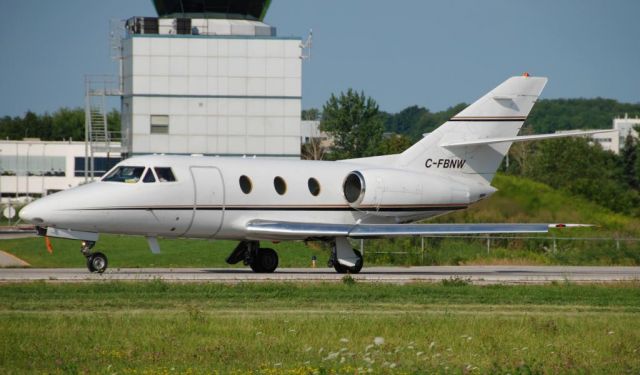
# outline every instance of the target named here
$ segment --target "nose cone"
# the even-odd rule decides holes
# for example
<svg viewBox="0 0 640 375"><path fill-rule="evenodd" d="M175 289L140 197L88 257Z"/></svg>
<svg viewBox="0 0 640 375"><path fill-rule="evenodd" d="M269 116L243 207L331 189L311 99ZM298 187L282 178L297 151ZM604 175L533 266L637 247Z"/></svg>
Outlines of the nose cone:
<svg viewBox="0 0 640 375"><path fill-rule="evenodd" d="M44 223L44 217L46 213L43 203L39 199L29 204L20 210L19 216L23 221L31 223L36 225Z"/></svg>

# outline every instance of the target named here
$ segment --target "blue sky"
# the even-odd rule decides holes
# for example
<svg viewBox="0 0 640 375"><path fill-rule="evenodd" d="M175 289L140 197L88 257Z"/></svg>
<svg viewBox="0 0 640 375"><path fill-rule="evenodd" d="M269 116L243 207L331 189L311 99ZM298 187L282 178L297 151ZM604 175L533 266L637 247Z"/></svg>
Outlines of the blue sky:
<svg viewBox="0 0 640 375"><path fill-rule="evenodd" d="M305 36L312 27L314 34L312 59L303 64L303 107L321 107L331 93L343 91L350 87L360 90L377 100L383 110L395 112L415 103L437 111L460 102L470 102L508 77L528 72L551 78L543 97L604 97L640 103L640 0L399 0L274 0L265 22L277 26L279 35ZM8 2L0 15L0 115L21 115L28 110L38 112L53 111L62 106L74 107L83 105L83 75L116 72L116 65L109 60L108 37L109 19L156 14L150 0L21 0Z"/></svg>

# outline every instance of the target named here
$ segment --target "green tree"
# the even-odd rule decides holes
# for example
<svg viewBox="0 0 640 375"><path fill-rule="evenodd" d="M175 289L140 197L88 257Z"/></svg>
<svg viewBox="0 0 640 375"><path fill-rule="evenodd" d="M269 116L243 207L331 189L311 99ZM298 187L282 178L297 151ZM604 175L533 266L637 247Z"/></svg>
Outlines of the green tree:
<svg viewBox="0 0 640 375"><path fill-rule="evenodd" d="M334 137L334 145L329 155L330 159L345 159L372 156L379 153L384 128L377 103L371 97L365 97L364 93L350 89L345 93L341 93L337 98L333 93L323 108L323 114L320 129Z"/></svg>
<svg viewBox="0 0 640 375"><path fill-rule="evenodd" d="M638 179L637 171L636 171L638 160L637 154L638 150L638 146L636 141L630 132L625 139L624 145L620 153L623 171L623 175L626 182L629 186L637 190L640 186Z"/></svg>
<svg viewBox="0 0 640 375"><path fill-rule="evenodd" d="M310 109L303 110L301 113L301 119L304 121L315 121L320 119L320 113L318 109L314 108L310 108Z"/></svg>
<svg viewBox="0 0 640 375"><path fill-rule="evenodd" d="M54 140L71 139L77 141L84 141L84 136L85 126L84 128L85 115L84 110L79 108L73 109L65 108L61 108L53 114L52 135L51 139Z"/></svg>
<svg viewBox="0 0 640 375"><path fill-rule="evenodd" d="M416 106L410 106L395 114L384 113L385 130L389 132L393 132L407 136L413 143L422 138L423 134L432 131L447 121L456 114L466 107L466 104L462 103L439 112L430 112L427 108Z"/></svg>
<svg viewBox="0 0 640 375"><path fill-rule="evenodd" d="M640 196L636 190L630 189L624 178L623 169L619 157L612 153L604 150L596 145L590 145L588 139L578 138L567 138L563 139L551 140L539 142L534 152L529 158L525 176L584 197L618 212L636 215L640 214L638 207L640 203Z"/></svg>
<svg viewBox="0 0 640 375"><path fill-rule="evenodd" d="M415 134L417 128L422 127L429 122L429 118L432 114L426 108L414 105L404 109L396 114L389 115L386 120L385 127L385 131L412 136Z"/></svg>
<svg viewBox="0 0 640 375"><path fill-rule="evenodd" d="M537 134L553 132L558 130L589 129L610 128L612 123L612 119L618 116L622 116L626 113L632 116L640 115L640 104L621 103L612 99L597 98L593 99L549 99L539 100L533 108L527 122Z"/></svg>
<svg viewBox="0 0 640 375"><path fill-rule="evenodd" d="M0 139L21 140L24 138L39 138L42 140L52 140L56 141L66 139L72 139L76 141L83 141L85 137L85 111L81 108L76 108L72 109L63 107L52 114L47 113L40 115L30 111L26 112L23 117L16 117L12 118L7 116L0 118ZM120 133L121 129L121 121L120 112L115 109L113 109L106 115L110 133Z"/></svg>
<svg viewBox="0 0 640 375"><path fill-rule="evenodd" d="M401 153L407 149L412 145L412 141L407 137L403 135L399 134L392 134L388 137L385 137L381 143L380 149L380 153L386 155L393 154L397 154Z"/></svg>

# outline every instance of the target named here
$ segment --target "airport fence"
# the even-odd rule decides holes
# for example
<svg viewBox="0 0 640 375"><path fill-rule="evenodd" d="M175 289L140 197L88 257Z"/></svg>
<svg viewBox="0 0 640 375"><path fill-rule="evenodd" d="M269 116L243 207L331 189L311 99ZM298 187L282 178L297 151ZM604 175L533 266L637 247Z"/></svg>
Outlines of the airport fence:
<svg viewBox="0 0 640 375"><path fill-rule="evenodd" d="M640 238L634 237L567 237L545 236L514 236L460 235L458 236L436 236L381 240L360 240L358 245L369 264L386 264L425 265L477 263L487 259L502 259L514 261L531 261L537 263L586 265L640 265Z"/></svg>

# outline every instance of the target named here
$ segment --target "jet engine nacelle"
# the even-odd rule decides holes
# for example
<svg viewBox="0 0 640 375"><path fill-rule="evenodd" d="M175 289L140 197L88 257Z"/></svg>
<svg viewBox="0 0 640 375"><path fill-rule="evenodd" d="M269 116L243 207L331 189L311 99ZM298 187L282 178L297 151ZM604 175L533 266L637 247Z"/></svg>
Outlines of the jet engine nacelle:
<svg viewBox="0 0 640 375"><path fill-rule="evenodd" d="M415 172L391 169L366 169L349 172L343 183L343 191L344 197L351 207L365 211L370 211L383 216L397 216L393 211L378 211L382 208L397 207L401 208L424 207L428 212L428 206L443 207L468 204L484 198L496 191L491 186L479 183L473 180L462 180L443 175L429 174L430 175Z"/></svg>

